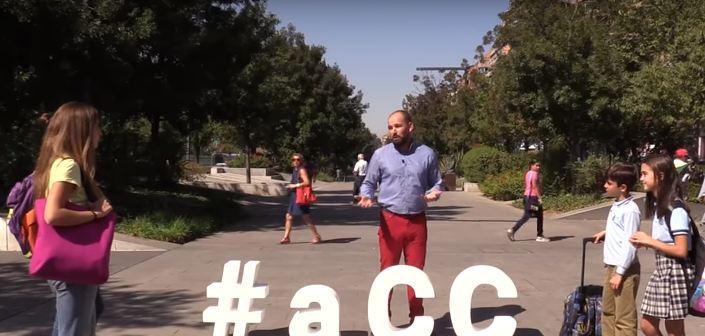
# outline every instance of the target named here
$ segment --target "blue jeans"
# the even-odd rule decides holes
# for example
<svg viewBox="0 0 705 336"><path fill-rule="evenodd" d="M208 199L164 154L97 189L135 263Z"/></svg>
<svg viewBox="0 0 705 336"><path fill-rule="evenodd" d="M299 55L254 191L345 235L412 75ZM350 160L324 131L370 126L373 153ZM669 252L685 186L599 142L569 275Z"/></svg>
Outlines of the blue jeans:
<svg viewBox="0 0 705 336"><path fill-rule="evenodd" d="M532 214L531 206L534 205L539 210L533 212L537 219L537 236L542 238L543 234L543 206L540 204L537 196L524 196L524 212L523 216L519 219L512 229L513 232L517 232L530 218Z"/></svg>
<svg viewBox="0 0 705 336"><path fill-rule="evenodd" d="M98 290L98 286L94 285L72 284L61 281L47 280L50 286L56 295L56 314L54 322L52 336L92 336L96 335L96 298Z"/></svg>

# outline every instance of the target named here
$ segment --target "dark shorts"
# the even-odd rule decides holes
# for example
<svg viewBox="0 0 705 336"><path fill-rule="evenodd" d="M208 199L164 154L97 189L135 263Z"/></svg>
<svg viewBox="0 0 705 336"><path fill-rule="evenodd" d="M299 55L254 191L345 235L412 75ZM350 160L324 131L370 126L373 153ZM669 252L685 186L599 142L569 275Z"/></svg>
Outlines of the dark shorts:
<svg viewBox="0 0 705 336"><path fill-rule="evenodd" d="M289 197L289 202L287 212L288 213L294 216L300 216L304 214L309 214L310 212L310 206L306 205L300 205L296 204L296 194L292 192Z"/></svg>

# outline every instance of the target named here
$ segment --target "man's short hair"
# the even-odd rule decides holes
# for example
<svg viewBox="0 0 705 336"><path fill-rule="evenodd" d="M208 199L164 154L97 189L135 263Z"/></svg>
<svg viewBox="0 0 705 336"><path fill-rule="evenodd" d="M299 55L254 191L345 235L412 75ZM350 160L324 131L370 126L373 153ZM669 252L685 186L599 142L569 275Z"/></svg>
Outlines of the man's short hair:
<svg viewBox="0 0 705 336"><path fill-rule="evenodd" d="M406 122L412 122L412 118L410 113L405 110L397 110L393 112L388 116L390 117L395 114L399 113L403 115Z"/></svg>
<svg viewBox="0 0 705 336"><path fill-rule="evenodd" d="M616 163L609 168L606 175L607 179L615 182L619 186L626 185L628 191L632 191L638 179L638 173L636 165L621 163Z"/></svg>

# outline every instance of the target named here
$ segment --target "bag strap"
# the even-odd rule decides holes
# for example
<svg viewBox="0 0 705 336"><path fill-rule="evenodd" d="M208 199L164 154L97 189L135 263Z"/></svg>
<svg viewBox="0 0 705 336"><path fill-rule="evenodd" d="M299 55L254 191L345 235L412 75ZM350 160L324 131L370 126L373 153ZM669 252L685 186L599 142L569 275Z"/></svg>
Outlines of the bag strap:
<svg viewBox="0 0 705 336"><path fill-rule="evenodd" d="M82 169L84 168L80 168L81 177L81 181L82 187L83 187L86 194L86 196L89 202L94 202L98 200L98 198L96 194L92 184L87 178L88 174Z"/></svg>
<svg viewBox="0 0 705 336"><path fill-rule="evenodd" d="M677 208L681 208L685 210L688 216L689 221L689 225L691 233L691 239L690 243L691 249L688 253L688 259L694 264L696 259L695 252L695 243L698 241L695 239L701 239L700 232L686 207L684 203L681 199L675 199L672 204L672 209L668 212L664 218L669 231L669 234L674 242L675 244L675 237L673 234L670 223L672 211Z"/></svg>

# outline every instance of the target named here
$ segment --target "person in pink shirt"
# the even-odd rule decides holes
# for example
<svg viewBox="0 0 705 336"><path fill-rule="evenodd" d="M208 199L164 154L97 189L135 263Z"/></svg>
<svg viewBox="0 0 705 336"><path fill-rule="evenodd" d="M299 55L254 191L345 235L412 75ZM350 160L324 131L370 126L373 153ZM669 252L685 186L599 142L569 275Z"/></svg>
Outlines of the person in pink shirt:
<svg viewBox="0 0 705 336"><path fill-rule="evenodd" d="M543 209L541 197L541 185L539 176L540 170L540 163L537 161L532 161L529 169L525 175L524 208L523 216L518 220L514 226L506 231L508 239L511 241L515 241L515 233L530 219L532 212L536 215L537 221L537 233L536 242L548 242L551 240L543 236Z"/></svg>

